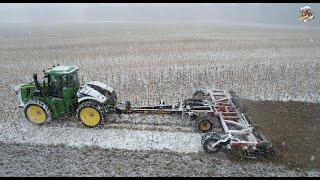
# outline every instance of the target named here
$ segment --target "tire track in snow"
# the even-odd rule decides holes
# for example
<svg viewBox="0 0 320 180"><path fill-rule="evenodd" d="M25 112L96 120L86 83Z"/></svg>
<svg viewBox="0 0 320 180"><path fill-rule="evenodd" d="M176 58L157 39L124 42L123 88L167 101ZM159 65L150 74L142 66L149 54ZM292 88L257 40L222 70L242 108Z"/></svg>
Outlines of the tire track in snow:
<svg viewBox="0 0 320 180"><path fill-rule="evenodd" d="M144 150L161 150L182 153L195 153L202 151L201 144L201 134L196 133L184 132L153 131L143 130L119 129L91 129L72 127L55 127L28 125L23 123L21 127L16 130L12 127L8 127L8 125L1 124L0 129L0 141L4 142L33 144L38 145L64 145L72 147L77 147L79 148L87 146L94 146L106 149Z"/></svg>

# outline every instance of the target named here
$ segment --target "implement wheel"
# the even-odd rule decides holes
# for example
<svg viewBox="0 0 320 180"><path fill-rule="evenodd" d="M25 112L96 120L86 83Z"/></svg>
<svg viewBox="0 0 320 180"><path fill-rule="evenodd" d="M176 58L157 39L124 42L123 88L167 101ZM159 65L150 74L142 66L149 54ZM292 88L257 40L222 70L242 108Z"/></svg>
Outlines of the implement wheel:
<svg viewBox="0 0 320 180"><path fill-rule="evenodd" d="M102 127L106 119L106 111L102 104L97 103L99 102L89 101L85 101L80 104L77 110L77 118L81 123L83 126L91 128Z"/></svg>
<svg viewBox="0 0 320 180"><path fill-rule="evenodd" d="M239 101L240 98L239 97L234 91L230 90L229 93L231 96L231 100L235 106L240 107L241 107L240 104L240 99Z"/></svg>
<svg viewBox="0 0 320 180"><path fill-rule="evenodd" d="M49 107L50 106L46 105L43 101L36 99L32 99L34 100L30 100L26 105L24 109L24 113L28 121L32 122L34 124L38 125L42 125L50 123L52 120L52 112Z"/></svg>
<svg viewBox="0 0 320 180"><path fill-rule="evenodd" d="M206 94L206 90L204 89L197 89L193 94L192 100L193 99L202 100L206 100L208 98L208 94Z"/></svg>
<svg viewBox="0 0 320 180"><path fill-rule="evenodd" d="M273 146L271 142L262 142L261 145L260 149L265 156L266 157L269 159L275 159L277 158L277 154L276 151Z"/></svg>
<svg viewBox="0 0 320 180"><path fill-rule="evenodd" d="M213 146L216 142L220 140L221 137L218 134L214 133L208 133L203 136L202 135L201 145L202 143L202 148L203 148L205 152L210 153L216 153L220 151L220 150L223 146L224 145L220 143L215 145L213 148Z"/></svg>
<svg viewBox="0 0 320 180"><path fill-rule="evenodd" d="M211 122L210 117L204 116L206 117L199 117L193 121L195 121L196 132L197 131L203 133L204 133L208 132L212 130L214 125L212 121Z"/></svg>

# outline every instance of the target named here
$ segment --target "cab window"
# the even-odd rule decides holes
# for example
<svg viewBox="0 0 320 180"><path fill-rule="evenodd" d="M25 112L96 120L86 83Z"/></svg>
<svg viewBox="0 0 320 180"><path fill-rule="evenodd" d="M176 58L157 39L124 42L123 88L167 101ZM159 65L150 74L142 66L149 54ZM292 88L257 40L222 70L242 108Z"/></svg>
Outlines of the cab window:
<svg viewBox="0 0 320 180"><path fill-rule="evenodd" d="M62 76L63 86L64 87L77 87L79 86L79 82L77 74L77 72L73 72L75 73L66 74Z"/></svg>

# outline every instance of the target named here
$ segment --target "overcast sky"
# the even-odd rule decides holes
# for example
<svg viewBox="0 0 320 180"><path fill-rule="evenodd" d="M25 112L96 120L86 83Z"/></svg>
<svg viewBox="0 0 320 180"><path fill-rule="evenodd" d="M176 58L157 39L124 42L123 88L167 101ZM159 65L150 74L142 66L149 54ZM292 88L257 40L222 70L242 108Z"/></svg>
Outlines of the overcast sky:
<svg viewBox="0 0 320 180"><path fill-rule="evenodd" d="M72 4L65 3L61 4L51 3L42 3L36 4L30 3L24 4L10 3L0 5L0 22L25 22L42 23L75 22L88 22L111 21L128 21L161 22L217 22L226 23L253 24L257 23L266 24L304 26L320 26L320 4L306 3L296 4L298 3L278 3L274 4L270 3L267 4L263 3L216 3L189 3L145 3L86 3L76 3ZM308 4L312 9L315 15L315 19L311 22L306 24L298 21L297 18L299 14L299 8Z"/></svg>

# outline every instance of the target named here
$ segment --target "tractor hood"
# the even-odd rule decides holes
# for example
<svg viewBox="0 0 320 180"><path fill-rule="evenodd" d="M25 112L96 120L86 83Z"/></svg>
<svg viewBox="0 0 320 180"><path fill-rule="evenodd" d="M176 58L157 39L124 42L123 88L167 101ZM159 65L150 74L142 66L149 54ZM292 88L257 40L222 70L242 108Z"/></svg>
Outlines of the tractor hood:
<svg viewBox="0 0 320 180"><path fill-rule="evenodd" d="M106 90L110 92L111 93L114 91L113 88L103 83L96 81L92 81L85 84L88 84L86 85L96 86L102 88L104 90Z"/></svg>
<svg viewBox="0 0 320 180"><path fill-rule="evenodd" d="M117 98L115 94L115 91L109 86L103 83L96 81L91 81L89 82L88 82L79 90L77 94L78 98L78 102L80 102L86 100L95 100L101 103L104 103L113 104L116 102Z"/></svg>
<svg viewBox="0 0 320 180"><path fill-rule="evenodd" d="M106 96L105 96L101 93L93 88L86 84L87 85L85 85L77 92L78 102L81 102L85 100L93 100L97 101L101 103L105 103L107 100Z"/></svg>
<svg viewBox="0 0 320 180"><path fill-rule="evenodd" d="M32 82L21 84L20 84L14 88L15 93L17 97L19 103L19 107L24 107L26 102L28 99L28 97L29 93L34 91L35 89L35 84L32 80Z"/></svg>

